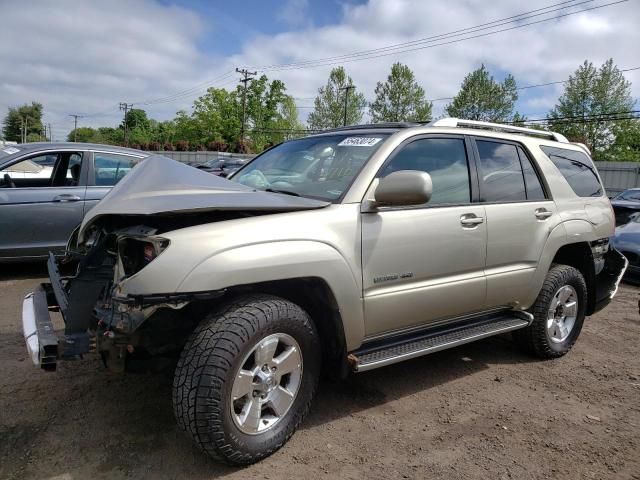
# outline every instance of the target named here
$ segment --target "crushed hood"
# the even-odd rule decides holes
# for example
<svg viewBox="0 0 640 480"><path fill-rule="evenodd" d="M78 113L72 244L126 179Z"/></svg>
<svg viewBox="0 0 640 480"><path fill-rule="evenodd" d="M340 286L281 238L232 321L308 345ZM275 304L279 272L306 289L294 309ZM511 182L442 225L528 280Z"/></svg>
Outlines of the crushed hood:
<svg viewBox="0 0 640 480"><path fill-rule="evenodd" d="M154 155L145 159L134 168L94 207L85 216L79 230L79 238L81 242L85 231L101 217L109 215L149 215L187 212L191 213L220 210L233 211L266 211L281 212L321 208L329 205L329 202L257 190L211 174L159 155Z"/></svg>

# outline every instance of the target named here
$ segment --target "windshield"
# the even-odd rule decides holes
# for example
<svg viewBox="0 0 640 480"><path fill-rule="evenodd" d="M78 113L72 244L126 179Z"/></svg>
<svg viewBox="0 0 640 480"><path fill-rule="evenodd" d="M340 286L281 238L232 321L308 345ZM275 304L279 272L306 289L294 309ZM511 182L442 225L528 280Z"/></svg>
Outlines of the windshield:
<svg viewBox="0 0 640 480"><path fill-rule="evenodd" d="M623 200L629 200L640 201L640 190L627 190L616 197L616 199Z"/></svg>
<svg viewBox="0 0 640 480"><path fill-rule="evenodd" d="M310 137L281 144L259 156L234 174L231 180L257 189L321 199L331 201L335 201L341 198L363 166L390 134L378 132L365 134L341 134Z"/></svg>

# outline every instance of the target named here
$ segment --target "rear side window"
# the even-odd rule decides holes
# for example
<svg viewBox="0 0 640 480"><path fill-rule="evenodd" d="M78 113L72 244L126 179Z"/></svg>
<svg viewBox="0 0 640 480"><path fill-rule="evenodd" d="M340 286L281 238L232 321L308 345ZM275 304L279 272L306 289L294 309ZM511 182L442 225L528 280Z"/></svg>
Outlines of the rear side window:
<svg viewBox="0 0 640 480"><path fill-rule="evenodd" d="M502 202L523 201L527 200L524 177L516 145L490 141L476 140L480 163L481 192L481 202Z"/></svg>
<svg viewBox="0 0 640 480"><path fill-rule="evenodd" d="M94 157L94 184L97 186L113 186L127 174L141 159L124 155L95 152Z"/></svg>
<svg viewBox="0 0 640 480"><path fill-rule="evenodd" d="M595 168L589 157L585 154L577 151L554 147L546 146L540 146L541 150L545 153L560 171L568 183L576 194L581 197L600 197L603 193L603 189L595 172Z"/></svg>
<svg viewBox="0 0 640 480"><path fill-rule="evenodd" d="M413 141L402 148L382 170L380 177L384 177L396 171L405 170L414 170L428 172L432 178L433 192L429 205L448 204L462 204L470 202L470 186L468 164L464 140L460 138L424 138Z"/></svg>
<svg viewBox="0 0 640 480"><path fill-rule="evenodd" d="M528 200L545 200L546 196L539 178L529 158L521 147L518 147L518 152L520 157L526 189L526 195Z"/></svg>

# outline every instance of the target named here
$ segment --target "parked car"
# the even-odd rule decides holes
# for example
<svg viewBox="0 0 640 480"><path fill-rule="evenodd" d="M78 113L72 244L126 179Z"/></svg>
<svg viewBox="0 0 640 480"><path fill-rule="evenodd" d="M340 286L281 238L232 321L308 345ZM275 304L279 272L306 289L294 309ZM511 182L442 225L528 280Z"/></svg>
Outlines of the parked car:
<svg viewBox="0 0 640 480"><path fill-rule="evenodd" d="M29 143L0 147L0 233L0 262L30 259L46 258L50 250L56 255L63 254L68 239L74 228L78 226L86 212L91 208L138 162L150 154L146 152L113 146L77 143Z"/></svg>
<svg viewBox="0 0 640 480"><path fill-rule="evenodd" d="M633 188L624 191L610 200L615 213L616 221L616 225L625 225L629 220L630 215L640 211L640 188Z"/></svg>
<svg viewBox="0 0 640 480"><path fill-rule="evenodd" d="M218 157L201 164L194 166L199 169L218 176L225 177L229 176L249 161L247 158L233 157Z"/></svg>
<svg viewBox="0 0 640 480"><path fill-rule="evenodd" d="M605 307L613 297L628 262L609 243L615 220L598 174L586 149L556 133L481 122L443 119L427 125L394 123L343 128L285 142L259 155L226 180L161 157L147 158L88 213L69 243L69 258L80 259L75 275L61 279L54 256L49 259L49 280L23 299L23 330L31 360L46 370L54 370L59 359L80 358L95 349L109 369L120 373L152 362L177 361L173 385L173 407L178 424L207 455L234 464L248 464L272 454L290 438L309 410L321 371L344 377L509 331L522 349L546 360L567 354L579 337L585 318ZM48 309L59 309L66 324L60 342L53 330Z"/></svg>
<svg viewBox="0 0 640 480"><path fill-rule="evenodd" d="M640 283L640 212L635 212L630 215L627 223L616 227L614 235L612 239L612 245L627 258L629 265L625 273L625 280L635 283Z"/></svg>

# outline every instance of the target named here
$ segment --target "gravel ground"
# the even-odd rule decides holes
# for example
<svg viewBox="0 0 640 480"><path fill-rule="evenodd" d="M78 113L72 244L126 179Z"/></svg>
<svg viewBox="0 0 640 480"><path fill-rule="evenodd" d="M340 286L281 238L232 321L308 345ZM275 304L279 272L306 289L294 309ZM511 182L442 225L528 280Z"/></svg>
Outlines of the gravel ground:
<svg viewBox="0 0 640 480"><path fill-rule="evenodd" d="M344 382L323 381L309 417L287 445L263 462L240 470L220 465L204 457L175 426L170 400L171 378L161 375L116 376L104 371L96 357L62 364L55 374L34 369L27 357L20 325L21 298L44 276L42 266L0 266L0 479L189 478L193 479L298 478L416 478L567 479L640 478L640 317L638 313L638 288L624 285L609 308L588 319L580 339L570 354L556 361L539 362L518 352L507 337L498 337L356 376Z"/></svg>

